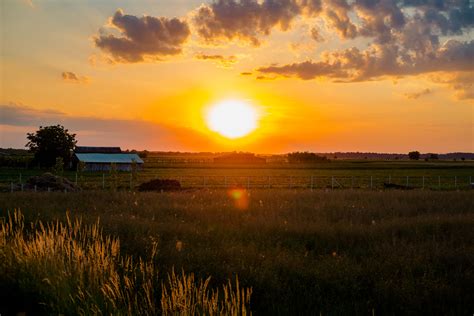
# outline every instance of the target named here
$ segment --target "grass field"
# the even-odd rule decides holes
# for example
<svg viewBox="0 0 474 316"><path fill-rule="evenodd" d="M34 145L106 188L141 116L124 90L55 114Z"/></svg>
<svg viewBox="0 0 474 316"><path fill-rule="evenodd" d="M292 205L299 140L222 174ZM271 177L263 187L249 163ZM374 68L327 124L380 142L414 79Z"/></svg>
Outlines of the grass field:
<svg viewBox="0 0 474 316"><path fill-rule="evenodd" d="M145 168L134 175L124 172L120 172L114 175L108 172L89 172L77 173L73 171L65 171L63 175L70 180L77 183L84 189L98 189L116 187L128 190L143 182L156 178L166 178L179 180L184 187L223 187L230 186L288 188L298 187L305 188L342 188L382 188L384 183L390 182L419 188L444 189L467 189L474 180L474 161L400 161L352 160L336 160L329 163L307 164L273 164L249 166L234 166L216 165L212 163L194 164L175 163L171 164L157 164L152 162L145 162ZM0 191L10 191L12 183L16 185L23 183L31 176L41 174L45 170L25 169L15 169L1 168L0 173Z"/></svg>
<svg viewBox="0 0 474 316"><path fill-rule="evenodd" d="M210 287L217 287L238 275L241 285L253 289L250 305L254 314L320 314L324 315L357 314L364 315L374 313L378 315L427 314L471 315L474 310L474 196L472 191L426 191L308 190L240 190L230 191L220 190L191 190L175 193L149 193L92 191L75 193L33 193L21 192L0 194L1 217L19 207L24 214L26 222L64 220L68 209L71 217L81 217L85 223L95 223L99 217L105 234L119 237L123 255L149 259L153 243L157 242L156 268L163 276L174 269L194 273L199 279L211 276ZM1 291L10 293L13 287L9 286Z"/></svg>

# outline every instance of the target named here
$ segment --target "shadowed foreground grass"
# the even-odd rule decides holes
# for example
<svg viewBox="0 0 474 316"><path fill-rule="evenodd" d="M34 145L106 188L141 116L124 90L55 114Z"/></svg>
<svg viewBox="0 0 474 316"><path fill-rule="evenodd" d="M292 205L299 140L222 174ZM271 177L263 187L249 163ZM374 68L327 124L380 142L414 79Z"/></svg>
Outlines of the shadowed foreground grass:
<svg viewBox="0 0 474 316"><path fill-rule="evenodd" d="M221 292L209 288L210 278L196 282L193 275L177 274L172 270L166 281L160 280L154 262L157 249L154 243L150 261L135 260L130 256L120 254L120 246L117 238L103 236L98 224L84 225L79 219L72 222L68 215L65 224L59 222L44 224L40 221L31 224L30 230L26 229L22 212L16 211L1 225L0 238L0 266L3 295L9 289L16 295L23 296L24 301L15 306L11 301L2 301L2 313L26 312L31 314L84 315L155 315L159 313L166 315L193 315L197 314L216 315L246 315L249 308L251 289L241 289L237 280L234 288L229 280Z"/></svg>
<svg viewBox="0 0 474 316"><path fill-rule="evenodd" d="M86 224L91 225L99 218L105 234L118 236L125 256L145 258L143 262L152 261L158 271L185 270L199 278L214 277L206 284L210 288L216 288L238 275L241 287L253 287L251 310L258 314L371 314L395 315L404 314L435 314L470 315L474 310L474 195L472 191L457 192L409 191L307 191L291 190L215 191L204 190L174 193L83 192L79 193L17 193L0 195L1 214L18 207L23 211L27 222L59 220L67 224L65 213L69 209L72 217L81 216ZM158 244L156 259L150 258L154 242Z"/></svg>

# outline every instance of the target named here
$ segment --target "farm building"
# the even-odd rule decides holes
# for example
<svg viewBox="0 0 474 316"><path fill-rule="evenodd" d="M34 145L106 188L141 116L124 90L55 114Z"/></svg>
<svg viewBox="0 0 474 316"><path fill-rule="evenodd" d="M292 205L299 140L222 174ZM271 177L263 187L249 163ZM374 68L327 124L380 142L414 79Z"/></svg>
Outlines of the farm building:
<svg viewBox="0 0 474 316"><path fill-rule="evenodd" d="M230 154L214 158L214 163L223 164L263 164L267 163L265 158L256 157L255 154L249 153L232 153Z"/></svg>
<svg viewBox="0 0 474 316"><path fill-rule="evenodd" d="M118 171L131 171L134 165L137 169L141 169L144 162L137 154L131 153L123 153L119 147L81 147L77 146L74 155L74 162L76 166L80 163L84 163L84 171L110 171L113 164Z"/></svg>

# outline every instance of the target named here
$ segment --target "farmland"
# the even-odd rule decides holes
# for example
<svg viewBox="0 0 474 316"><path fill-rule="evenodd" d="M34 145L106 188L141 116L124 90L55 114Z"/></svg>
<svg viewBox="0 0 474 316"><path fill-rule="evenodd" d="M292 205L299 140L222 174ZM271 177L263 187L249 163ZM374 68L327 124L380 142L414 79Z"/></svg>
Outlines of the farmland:
<svg viewBox="0 0 474 316"><path fill-rule="evenodd" d="M348 314L470 314L474 308L474 242L474 201L472 191L445 191L313 190L287 189L261 190L190 189L183 192L158 193L114 192L93 191L72 193L22 192L0 194L1 216L7 216L7 212L20 208L24 214L26 223L40 219L47 222L58 219L64 223L67 209L72 217L81 217L85 223L95 223L99 217L105 234L119 237L123 254L148 259L153 243L157 244L156 266L160 274L165 275L173 269L192 273L201 278L212 276L210 286L216 287L237 275L243 287L252 287L251 309L256 314L321 314L325 315Z"/></svg>
<svg viewBox="0 0 474 316"><path fill-rule="evenodd" d="M113 187L129 190L139 184L155 178L165 178L179 180L183 187L196 188L210 187L215 188L225 188L235 186L241 186L251 188L370 188L374 189L383 188L383 183L394 183L419 188L442 189L468 189L474 178L474 161L407 161L355 160L333 160L329 163L300 164L278 163L269 163L265 165L252 165L242 166L213 164L208 162L204 163L186 162L181 158L172 163L159 161L155 155L145 159L145 168L133 174L122 172L114 174L107 172L88 172L64 171L63 175L85 189L105 189ZM16 185L16 189L31 176L42 174L44 170L9 168L1 168L0 173L0 191L10 191L12 184Z"/></svg>
<svg viewBox="0 0 474 316"><path fill-rule="evenodd" d="M145 303L152 311L173 314L181 303L162 298L164 291L162 285L172 271L184 271L193 285L210 277L208 294L190 291L203 298L237 277L244 292L251 294L250 305L241 306L244 311L249 308L256 314L318 314L327 315L350 314L470 314L474 308L474 197L471 184L474 173L474 161L406 161L342 160L313 164L269 163L263 166L236 166L189 162L160 162L154 156L146 160L144 169L134 172L80 172L65 170L60 174L79 185L79 192L33 192L31 188L20 191L29 177L42 174L46 170L10 168L1 168L0 216L4 222L16 209L25 215L25 240L30 240L30 230L42 223L59 222L67 224L66 213L73 219L81 218L85 225L93 225L98 220L106 238L118 238L124 260L145 262L144 268L132 268L138 274L117 276L118 280L129 277L139 280L154 270L153 281L143 295L140 289L115 287L119 293L136 293L136 298L112 298L113 306L146 314L137 302L143 297L154 297ZM14 273L19 281L13 281L9 272L1 282L1 293L10 303L5 311L37 311L38 303L48 301L50 309L42 307L44 313L61 312L76 313L67 302L72 294L65 291L44 292L41 280L55 277L21 270ZM157 178L179 180L183 189L175 192L137 192L137 185ZM90 292L99 293L86 301L76 301L77 306L98 306L107 312L110 298L102 298L103 292L92 288ZM211 305L234 310L235 305L222 301L222 296ZM74 279L60 279L57 284L66 283L69 289L74 288ZM387 189L386 183L398 184L406 190ZM107 260L113 272L117 259ZM203 304L188 310L206 310ZM21 281L22 274L28 281Z"/></svg>

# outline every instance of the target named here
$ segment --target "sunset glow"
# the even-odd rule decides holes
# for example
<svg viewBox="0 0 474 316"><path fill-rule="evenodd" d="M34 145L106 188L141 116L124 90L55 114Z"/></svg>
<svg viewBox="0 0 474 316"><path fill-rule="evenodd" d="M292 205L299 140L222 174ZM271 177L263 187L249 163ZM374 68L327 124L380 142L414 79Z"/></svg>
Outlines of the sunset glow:
<svg viewBox="0 0 474 316"><path fill-rule="evenodd" d="M131 0L90 2L75 1L7 0L2 3L2 86L0 90L0 147L24 148L24 135L39 125L62 124L75 132L84 144L161 151L247 151L259 153L282 153L300 150L322 152L353 151L376 152L407 152L415 148L424 152L464 152L473 150L474 94L474 25L470 19L474 10L469 1L423 1L241 0L215 1L209 0L167 1Z"/></svg>
<svg viewBox="0 0 474 316"><path fill-rule="evenodd" d="M227 100L214 105L210 108L206 118L207 123L210 129L228 138L233 139L245 136L257 128L258 119L258 115L254 107L253 107L247 102L239 100Z"/></svg>

